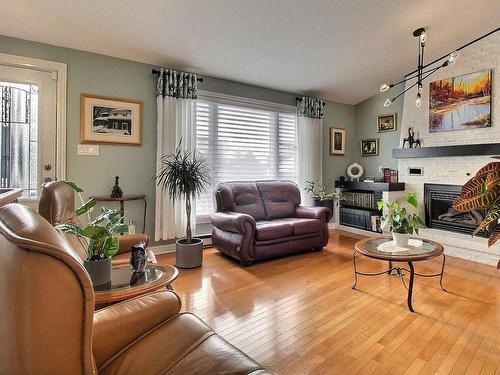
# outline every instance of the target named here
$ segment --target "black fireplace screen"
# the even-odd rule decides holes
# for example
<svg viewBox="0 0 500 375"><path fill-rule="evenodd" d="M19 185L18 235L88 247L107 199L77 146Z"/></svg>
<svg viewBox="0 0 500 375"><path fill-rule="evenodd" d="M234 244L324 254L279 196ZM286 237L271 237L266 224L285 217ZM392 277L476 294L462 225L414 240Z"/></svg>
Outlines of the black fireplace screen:
<svg viewBox="0 0 500 375"><path fill-rule="evenodd" d="M426 227L452 231L461 233L472 234L482 220L485 214L484 210L465 212L458 212L452 208L453 201L460 193L462 186L458 185L430 184L424 184L424 191L425 213ZM488 234L482 231L477 234L486 238Z"/></svg>

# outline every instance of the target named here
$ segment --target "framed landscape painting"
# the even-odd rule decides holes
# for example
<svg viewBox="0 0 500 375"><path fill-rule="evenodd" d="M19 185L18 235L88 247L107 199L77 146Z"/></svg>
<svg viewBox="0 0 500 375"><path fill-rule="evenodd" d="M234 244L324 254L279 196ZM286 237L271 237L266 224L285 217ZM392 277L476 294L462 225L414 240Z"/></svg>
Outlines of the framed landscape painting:
<svg viewBox="0 0 500 375"><path fill-rule="evenodd" d="M330 128L330 155L344 155L345 153L345 141L346 143L345 136L346 132L345 129L341 128Z"/></svg>
<svg viewBox="0 0 500 375"><path fill-rule="evenodd" d="M395 114L390 114L382 115L378 116L377 121L377 132L386 132L393 131L397 130L397 113L393 113Z"/></svg>
<svg viewBox="0 0 500 375"><path fill-rule="evenodd" d="M378 138L374 139L369 139L361 140L361 156L373 156L378 155L378 150L379 142Z"/></svg>
<svg viewBox="0 0 500 375"><path fill-rule="evenodd" d="M111 144L138 146L142 144L142 101L106 97L87 94L81 94L81 143Z"/></svg>
<svg viewBox="0 0 500 375"><path fill-rule="evenodd" d="M489 69L478 72L467 74L432 82L430 83L429 98L429 132L441 132L491 127L491 94L492 70Z"/></svg>

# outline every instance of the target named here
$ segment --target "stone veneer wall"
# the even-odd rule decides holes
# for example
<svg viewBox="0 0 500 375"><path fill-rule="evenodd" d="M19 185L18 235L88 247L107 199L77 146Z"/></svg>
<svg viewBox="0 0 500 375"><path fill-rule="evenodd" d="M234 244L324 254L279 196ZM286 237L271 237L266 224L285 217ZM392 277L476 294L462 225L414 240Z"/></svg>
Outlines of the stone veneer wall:
<svg viewBox="0 0 500 375"><path fill-rule="evenodd" d="M403 138L407 136L407 130L409 126L413 126L417 137L422 140L422 147L468 144L495 143L500 143L500 102L498 98L500 94L500 31L481 41L460 51L460 57L454 65L442 69L425 81L421 108L415 107L415 99L416 93L414 89L406 93L402 120L401 143ZM492 86L492 127L488 128L437 133L429 133L428 129L429 117L429 82L450 77L479 71L485 69L493 69ZM406 190L416 192L422 202L424 183L433 183L462 185L480 168L492 160L489 156L469 156L465 157L453 157L398 159L399 180L406 183ZM500 255L500 244L488 248L486 239L447 231L432 229L422 230L422 237L436 240L444 245L446 253L456 256L492 265L496 264ZM408 167L422 167L424 172L423 176L408 176Z"/></svg>

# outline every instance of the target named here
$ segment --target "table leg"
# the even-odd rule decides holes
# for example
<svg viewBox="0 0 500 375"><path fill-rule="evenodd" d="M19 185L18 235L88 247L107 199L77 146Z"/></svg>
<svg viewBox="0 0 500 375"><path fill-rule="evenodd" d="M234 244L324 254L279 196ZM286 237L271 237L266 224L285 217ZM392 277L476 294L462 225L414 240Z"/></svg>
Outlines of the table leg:
<svg viewBox="0 0 500 375"><path fill-rule="evenodd" d="M147 214L146 216L147 208L147 202L145 198L143 198L144 203L144 207L143 224L143 231L142 233L146 234L145 228L146 230L146 220Z"/></svg>
<svg viewBox="0 0 500 375"><path fill-rule="evenodd" d="M444 252L443 255L443 259L441 272L440 279L440 285L443 291L447 292L448 291L444 288L443 283L444 271L446 259Z"/></svg>
<svg viewBox="0 0 500 375"><path fill-rule="evenodd" d="M357 285L358 279L357 275L356 260L356 255L357 251L355 250L354 249L353 256L353 262L354 274L355 282L353 286L352 285L352 289L355 289Z"/></svg>
<svg viewBox="0 0 500 375"><path fill-rule="evenodd" d="M120 202L120 206L121 220L120 219L121 224L124 224L124 202L122 199ZM122 235L125 233L119 233Z"/></svg>
<svg viewBox="0 0 500 375"><path fill-rule="evenodd" d="M392 271L391 271L393 267L392 263L393 262L389 260L389 267L387 273L388 274L390 275Z"/></svg>
<svg viewBox="0 0 500 375"><path fill-rule="evenodd" d="M414 279L415 274L414 269L414 267L412 262L408 262L408 263L410 270L410 275L408 291L408 297L407 301L408 307L411 312L415 312L412 305L412 298Z"/></svg>

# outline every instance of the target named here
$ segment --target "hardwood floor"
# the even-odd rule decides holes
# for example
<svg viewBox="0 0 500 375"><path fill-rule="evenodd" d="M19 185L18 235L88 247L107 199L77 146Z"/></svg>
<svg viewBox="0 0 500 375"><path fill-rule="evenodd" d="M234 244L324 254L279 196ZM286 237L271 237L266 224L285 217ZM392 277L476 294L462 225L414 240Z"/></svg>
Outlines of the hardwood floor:
<svg viewBox="0 0 500 375"><path fill-rule="evenodd" d="M500 374L500 273L495 268L452 257L447 258L444 283L449 293L440 290L438 279L416 278L413 303L416 313L409 312L406 305L406 291L396 276L360 277L357 290L353 290L352 250L357 238L347 232L334 232L325 250L264 262L248 267L242 267L212 249L206 251L202 268L182 271L173 286L183 301L183 310L194 312L223 337L271 370L283 374ZM359 256L359 270L382 271L387 264ZM415 264L416 272L439 272L440 258ZM175 262L173 253L158 256L159 261L171 264Z"/></svg>

